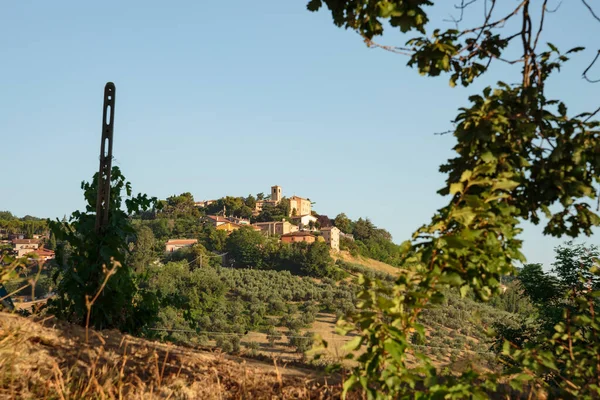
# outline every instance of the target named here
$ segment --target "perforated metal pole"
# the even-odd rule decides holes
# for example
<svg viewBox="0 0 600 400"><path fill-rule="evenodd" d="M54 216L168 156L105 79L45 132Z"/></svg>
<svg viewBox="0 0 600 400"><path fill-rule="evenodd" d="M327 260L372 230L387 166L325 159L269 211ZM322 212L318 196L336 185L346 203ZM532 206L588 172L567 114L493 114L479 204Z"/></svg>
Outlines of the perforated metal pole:
<svg viewBox="0 0 600 400"><path fill-rule="evenodd" d="M102 228L108 225L110 197L113 137L113 130L115 107L116 88L112 82L108 82L105 86L104 95L101 148L99 172L98 177L98 191L96 209L96 224L95 226L96 232L100 232Z"/></svg>

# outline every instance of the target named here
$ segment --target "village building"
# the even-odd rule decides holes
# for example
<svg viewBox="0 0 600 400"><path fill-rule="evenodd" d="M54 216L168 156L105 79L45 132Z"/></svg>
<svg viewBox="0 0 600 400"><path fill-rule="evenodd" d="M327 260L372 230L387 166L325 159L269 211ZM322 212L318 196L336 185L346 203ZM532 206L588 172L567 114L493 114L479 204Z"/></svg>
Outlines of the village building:
<svg viewBox="0 0 600 400"><path fill-rule="evenodd" d="M325 241L333 250L338 251L340 250L340 230L336 227L326 227L321 229L321 234Z"/></svg>
<svg viewBox="0 0 600 400"><path fill-rule="evenodd" d="M33 255L35 254L37 256L38 260L47 261L55 258L55 252L51 250L41 247L28 254Z"/></svg>
<svg viewBox="0 0 600 400"><path fill-rule="evenodd" d="M232 222L239 225L251 225L250 220L244 218L238 217L228 217L227 219Z"/></svg>
<svg viewBox="0 0 600 400"><path fill-rule="evenodd" d="M295 216L291 217L291 220L298 226L300 230L315 230L316 228L315 226L318 220L317 217L314 216L310 214L306 214L306 215Z"/></svg>
<svg viewBox="0 0 600 400"><path fill-rule="evenodd" d="M165 252L170 253L186 247L191 247L199 242L198 241L197 239L171 239L169 240L168 240L165 247Z"/></svg>
<svg viewBox="0 0 600 400"><path fill-rule="evenodd" d="M216 200L205 200L203 201L195 202L194 205L199 208L204 208L216 202Z"/></svg>
<svg viewBox="0 0 600 400"><path fill-rule="evenodd" d="M254 215L258 215L263 209L265 205L275 206L279 204L282 198L282 189L279 185L275 185L271 187L271 192L270 199L256 200L255 210L253 212Z"/></svg>
<svg viewBox="0 0 600 400"><path fill-rule="evenodd" d="M317 237L306 231L298 231L296 232L292 232L281 236L281 242L286 243L298 243L302 242L309 243L314 243Z"/></svg>
<svg viewBox="0 0 600 400"><path fill-rule="evenodd" d="M39 244L38 240L32 239L13 239L12 241L13 249L14 253L19 257L34 251L39 248Z"/></svg>
<svg viewBox="0 0 600 400"><path fill-rule="evenodd" d="M264 233L269 236L278 236L298 231L298 226L294 225L287 221L283 220L284 221L279 221L263 222L255 223L254 226L259 228Z"/></svg>
<svg viewBox="0 0 600 400"><path fill-rule="evenodd" d="M223 224L230 223L232 222L227 218L220 216L212 215L208 215L203 218L204 222L205 222L209 223L215 227L217 227Z"/></svg>
<svg viewBox="0 0 600 400"><path fill-rule="evenodd" d="M290 216L302 216L311 214L311 204L310 200L295 195L289 198L290 204Z"/></svg>

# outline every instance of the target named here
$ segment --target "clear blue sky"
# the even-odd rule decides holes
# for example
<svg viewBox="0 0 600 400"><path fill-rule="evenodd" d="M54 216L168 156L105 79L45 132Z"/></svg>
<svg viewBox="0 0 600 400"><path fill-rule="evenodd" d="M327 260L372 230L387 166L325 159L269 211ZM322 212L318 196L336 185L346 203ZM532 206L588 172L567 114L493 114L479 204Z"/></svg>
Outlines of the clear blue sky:
<svg viewBox="0 0 600 400"><path fill-rule="evenodd" d="M137 191L162 198L189 190L198 200L268 191L272 184L282 185L285 195L300 195L316 201L315 210L332 217L343 211L352 218L370 217L374 223L389 230L397 243L405 239L446 201L434 192L444 184L437 167L452 154L453 136L436 136L432 133L448 130L458 107L466 104L467 96L498 80L516 81L513 71L498 65L479 86L450 89L446 77L435 79L421 77L406 66L406 57L367 48L356 34L334 27L327 12L311 13L305 10L306 0L249 2L147 1L16 1L4 2L0 14L0 150L0 167L4 176L0 197L0 210L9 210L19 216L60 217L84 206L79 182L90 179L98 167L103 85L112 80L117 88L114 154L117 163ZM577 41L596 49L600 35L600 24L586 14L582 4L574 0L549 16L546 40L564 47ZM581 56L551 82L552 94L566 99L577 112L598 107L597 89L578 78L591 53ZM525 226L525 255L533 262L551 263L552 249L559 241L542 237L540 227ZM388 44L403 44L407 38L393 32L381 40ZM434 11L431 18L437 22L448 15L452 4Z"/></svg>

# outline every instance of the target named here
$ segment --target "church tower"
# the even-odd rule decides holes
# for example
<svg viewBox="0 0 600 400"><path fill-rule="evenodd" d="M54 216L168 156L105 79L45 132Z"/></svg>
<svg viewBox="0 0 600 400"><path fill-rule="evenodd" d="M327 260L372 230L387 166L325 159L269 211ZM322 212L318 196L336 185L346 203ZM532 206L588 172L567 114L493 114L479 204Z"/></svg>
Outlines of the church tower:
<svg viewBox="0 0 600 400"><path fill-rule="evenodd" d="M282 188L279 186L276 185L271 187L271 200L275 202L277 204L281 201L282 197Z"/></svg>

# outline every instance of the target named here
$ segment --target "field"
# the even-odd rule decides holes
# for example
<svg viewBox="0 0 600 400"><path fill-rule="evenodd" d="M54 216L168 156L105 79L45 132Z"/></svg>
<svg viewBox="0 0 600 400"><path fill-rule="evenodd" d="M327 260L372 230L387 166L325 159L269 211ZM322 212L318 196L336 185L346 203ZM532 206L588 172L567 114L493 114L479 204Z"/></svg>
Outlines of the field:
<svg viewBox="0 0 600 400"><path fill-rule="evenodd" d="M52 318L36 321L5 313L0 313L0 398L43 399L116 398L123 397L145 399L163 398L182 399L240 399L295 398L299 399L339 397L340 390L339 383L330 377L328 381L313 370L266 363L226 355L222 353L195 350L170 344L149 341L121 334L116 331L89 332L89 342L84 328L59 322Z"/></svg>

